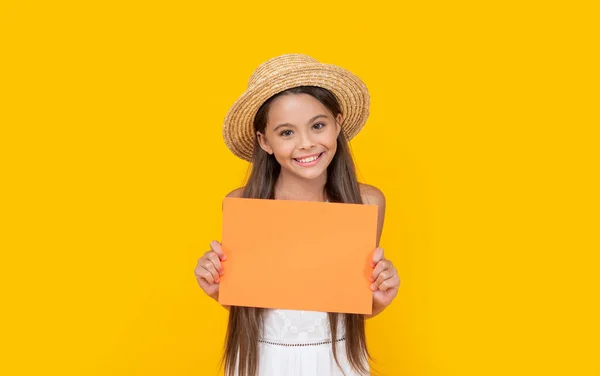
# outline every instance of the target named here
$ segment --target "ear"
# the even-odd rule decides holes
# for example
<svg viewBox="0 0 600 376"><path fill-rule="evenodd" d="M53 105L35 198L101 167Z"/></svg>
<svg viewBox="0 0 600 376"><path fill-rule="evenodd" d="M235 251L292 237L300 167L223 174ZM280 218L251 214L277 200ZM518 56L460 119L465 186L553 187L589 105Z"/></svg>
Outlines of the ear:
<svg viewBox="0 0 600 376"><path fill-rule="evenodd" d="M273 153L273 151L268 142L266 138L262 133L257 131L257 138L260 146L264 151L270 155L274 154Z"/></svg>
<svg viewBox="0 0 600 376"><path fill-rule="evenodd" d="M338 114L336 118L336 136L338 136L341 130L341 124L342 124L344 119L343 118L341 114Z"/></svg>

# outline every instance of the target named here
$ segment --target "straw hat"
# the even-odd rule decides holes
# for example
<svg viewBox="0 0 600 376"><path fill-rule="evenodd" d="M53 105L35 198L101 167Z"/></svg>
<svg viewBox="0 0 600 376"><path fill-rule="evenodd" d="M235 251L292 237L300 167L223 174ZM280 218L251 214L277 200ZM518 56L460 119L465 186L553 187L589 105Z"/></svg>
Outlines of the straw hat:
<svg viewBox="0 0 600 376"><path fill-rule="evenodd" d="M337 66L321 63L309 56L298 54L287 54L270 59L259 66L253 73L250 78L247 89L232 106L225 117L223 128L223 137L228 148L238 157L248 161L252 160L254 141L256 136L253 123L256 114L261 105L272 96L288 89L299 86L317 86L327 89L333 93L340 104L343 118L342 129L348 141L352 139L363 127L369 115L370 96L366 85L356 76L350 72Z"/></svg>

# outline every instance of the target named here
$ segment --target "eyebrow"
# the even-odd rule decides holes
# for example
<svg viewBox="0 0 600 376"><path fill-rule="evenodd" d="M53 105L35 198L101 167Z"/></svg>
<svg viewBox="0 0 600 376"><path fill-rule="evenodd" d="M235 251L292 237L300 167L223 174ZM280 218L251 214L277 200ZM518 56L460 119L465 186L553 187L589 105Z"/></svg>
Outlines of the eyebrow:
<svg viewBox="0 0 600 376"><path fill-rule="evenodd" d="M319 114L310 119L307 124L309 124L316 120L316 119L324 117L325 118L327 118L327 115L323 114ZM280 127L288 126L289 127L294 127L294 125L289 123L283 123L276 126L273 131L277 131Z"/></svg>

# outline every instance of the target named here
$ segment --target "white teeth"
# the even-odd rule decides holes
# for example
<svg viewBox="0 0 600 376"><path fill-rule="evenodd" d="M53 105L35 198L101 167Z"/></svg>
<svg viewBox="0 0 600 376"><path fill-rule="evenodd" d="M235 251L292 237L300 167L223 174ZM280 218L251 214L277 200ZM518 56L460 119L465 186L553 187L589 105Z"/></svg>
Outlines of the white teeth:
<svg viewBox="0 0 600 376"><path fill-rule="evenodd" d="M311 162L315 160L320 156L318 155L315 156L303 159L296 159L300 162L303 163L307 163Z"/></svg>

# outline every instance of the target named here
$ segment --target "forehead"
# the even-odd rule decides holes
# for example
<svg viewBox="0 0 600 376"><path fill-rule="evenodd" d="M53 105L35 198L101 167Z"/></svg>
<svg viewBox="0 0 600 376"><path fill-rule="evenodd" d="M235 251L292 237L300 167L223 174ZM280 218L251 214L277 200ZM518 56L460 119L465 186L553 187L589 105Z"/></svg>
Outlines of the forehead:
<svg viewBox="0 0 600 376"><path fill-rule="evenodd" d="M319 100L308 94L286 94L275 99L270 105L267 123L272 124L289 123L297 125L302 125L315 116L321 114L332 116L330 112Z"/></svg>

